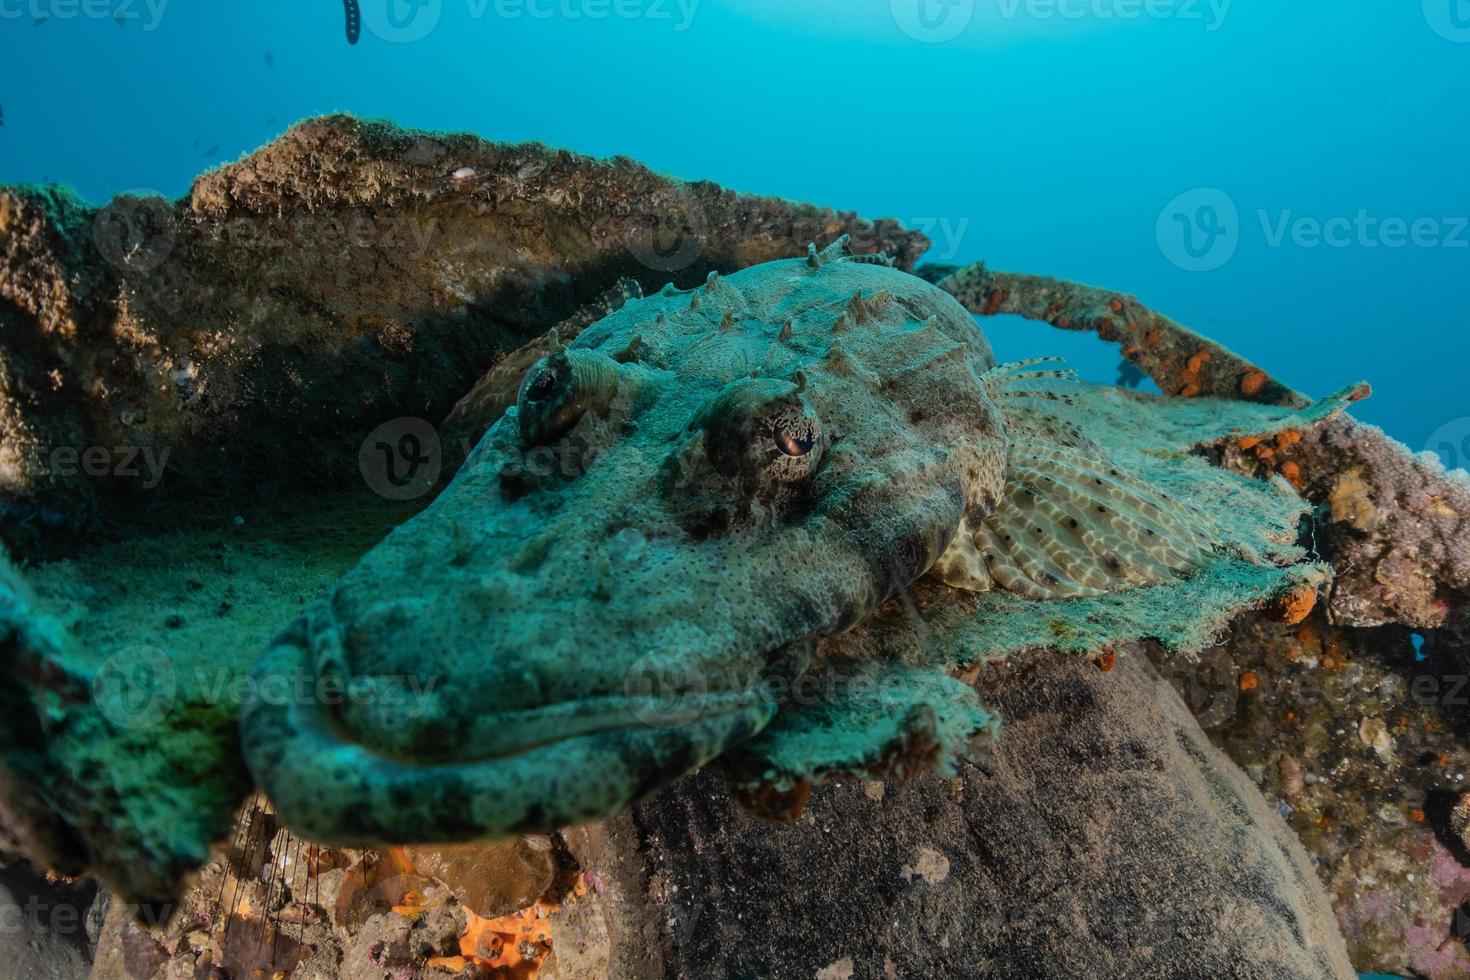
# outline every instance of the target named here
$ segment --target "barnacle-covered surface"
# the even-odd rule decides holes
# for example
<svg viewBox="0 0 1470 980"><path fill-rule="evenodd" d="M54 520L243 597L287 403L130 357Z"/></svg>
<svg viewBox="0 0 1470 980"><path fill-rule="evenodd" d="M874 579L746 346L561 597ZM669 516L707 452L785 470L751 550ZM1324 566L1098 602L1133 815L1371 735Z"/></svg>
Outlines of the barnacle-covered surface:
<svg viewBox="0 0 1470 980"><path fill-rule="evenodd" d="M1245 770L1304 843L1333 902L1353 959L1359 969L1397 975L1452 979L1470 973L1465 941L1470 932L1462 906L1470 899L1470 842L1453 815L1470 788L1470 687L1465 670L1463 641L1439 634L1418 645L1403 627L1359 629L1330 624L1320 611L1296 625L1252 617L1236 624L1225 642L1202 653L1195 664L1185 665L1157 650L1151 651L1158 666L1173 678L1209 736Z"/></svg>

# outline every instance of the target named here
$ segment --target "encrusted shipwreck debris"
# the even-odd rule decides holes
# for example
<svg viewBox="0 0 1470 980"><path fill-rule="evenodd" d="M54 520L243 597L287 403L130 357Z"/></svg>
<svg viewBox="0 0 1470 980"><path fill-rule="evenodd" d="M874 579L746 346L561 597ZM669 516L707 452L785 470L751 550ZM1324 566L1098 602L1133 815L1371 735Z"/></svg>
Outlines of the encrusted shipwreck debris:
<svg viewBox="0 0 1470 980"><path fill-rule="evenodd" d="M845 233L908 266L929 243L896 223L666 178L626 159L598 160L533 144L501 145L467 135L409 132L390 125L335 116L306 121L244 159L201 175L183 199L125 195L98 209L63 187L0 187L0 527L13 544L85 526L98 507L123 501L170 506L184 498L223 512L233 498L285 494L354 476L361 436L397 414L440 419L490 363L593 301L623 276L649 290L801 251L809 241Z"/></svg>
<svg viewBox="0 0 1470 980"><path fill-rule="evenodd" d="M1220 451L1231 466L1246 472L1282 475L1319 508L1317 548L1332 561L1337 573L1327 604L1336 621L1361 627L1394 623L1421 628L1443 627L1453 611L1470 605L1470 480L1446 473L1438 459L1428 454L1415 455L1374 427L1343 416L1300 432L1285 432L1269 442L1248 431L1232 442L1221 441ZM1307 398L1219 345L1150 310L1125 294L1051 278L991 271L983 263L955 271L929 266L919 272L936 280L977 315L1013 314L1067 329L1094 330L1103 339L1122 344L1122 352L1165 391L1182 397L1211 396L1290 406L1307 405Z"/></svg>

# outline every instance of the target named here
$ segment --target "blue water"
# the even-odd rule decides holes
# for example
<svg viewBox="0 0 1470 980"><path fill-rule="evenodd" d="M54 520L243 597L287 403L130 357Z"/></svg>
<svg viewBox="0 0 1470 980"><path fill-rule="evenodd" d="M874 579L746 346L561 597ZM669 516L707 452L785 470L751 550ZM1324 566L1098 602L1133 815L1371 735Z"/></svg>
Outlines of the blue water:
<svg viewBox="0 0 1470 980"><path fill-rule="evenodd" d="M628 154L666 173L903 219L936 239L930 259L1052 274L1129 291L1316 395L1365 377L1377 393L1356 412L1416 449L1438 449L1456 466L1470 453L1470 394L1464 384L1470 325L1470 0L1402 0L1396 3L1236 3L1220 0L367 0L361 44L347 46L340 1L0 0L0 181L66 181L94 201L140 186L180 195L199 171L254 149L300 117L341 109L424 128L474 131L494 140L537 140L599 155ZM1065 351L1091 376L1112 381L1117 353L1093 341L1032 325L989 324L1002 356Z"/></svg>

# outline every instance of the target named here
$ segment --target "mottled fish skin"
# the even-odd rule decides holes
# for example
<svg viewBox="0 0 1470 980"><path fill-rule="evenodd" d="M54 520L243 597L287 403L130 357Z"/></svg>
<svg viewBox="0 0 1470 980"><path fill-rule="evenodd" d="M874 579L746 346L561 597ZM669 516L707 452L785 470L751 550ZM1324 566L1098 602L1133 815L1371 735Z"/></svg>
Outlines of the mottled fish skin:
<svg viewBox="0 0 1470 980"><path fill-rule="evenodd" d="M1004 423L982 380L996 362L974 319L944 291L883 263L847 258L839 246L632 302L584 331L570 347L531 368L518 403L484 436L450 487L423 513L398 529L275 641L256 667L258 696L243 707L243 743L250 767L289 826L312 839L349 843L470 838L564 825L606 815L760 731L776 711L767 682L804 671L816 640L852 627L927 570L947 549L966 515L979 520L1001 499L1007 463ZM312 694L324 680L350 686L353 696L323 699Z"/></svg>

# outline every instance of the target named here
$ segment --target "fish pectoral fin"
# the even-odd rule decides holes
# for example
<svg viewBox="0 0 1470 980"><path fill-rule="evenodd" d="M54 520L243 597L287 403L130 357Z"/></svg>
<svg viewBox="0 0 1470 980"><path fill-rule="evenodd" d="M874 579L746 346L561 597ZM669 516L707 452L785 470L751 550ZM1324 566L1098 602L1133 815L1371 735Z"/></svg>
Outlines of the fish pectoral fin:
<svg viewBox="0 0 1470 980"><path fill-rule="evenodd" d="M749 807L771 816L794 816L791 802L803 799L806 786L835 778L900 778L933 768L947 773L978 739L994 736L998 721L982 707L974 689L936 668L913 667L893 661L836 657L800 678L775 718L760 734L723 754L720 762L737 797Z"/></svg>
<svg viewBox="0 0 1470 980"><path fill-rule="evenodd" d="M982 519L967 517L947 550L934 565L933 573L951 587L980 592L997 588L1039 599L1098 596L1132 588L1166 583L1206 565L1220 542L1218 524L1202 510L1121 466L1070 417L1087 396L1074 373L1054 357L998 365L981 379L1004 419L1007 439L1006 479L994 509Z"/></svg>
<svg viewBox="0 0 1470 980"><path fill-rule="evenodd" d="M996 587L1038 599L1102 595L1126 589L1167 583L1205 566L1221 543L1215 521L1201 509L1126 471L1093 445L1062 445L1039 437L1023 436L1009 444L1006 483L996 509L976 527L962 527L956 541L934 566L941 579L953 587L981 592Z"/></svg>
<svg viewBox="0 0 1470 980"><path fill-rule="evenodd" d="M1025 439L1014 444L1010 454L1010 469L1002 506L984 522L975 547L1001 556L996 570L1003 588L1038 597L1097 594L1169 582L1204 565L1220 543L1214 521L1200 509L1119 468L1102 454Z"/></svg>

